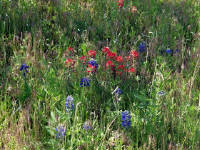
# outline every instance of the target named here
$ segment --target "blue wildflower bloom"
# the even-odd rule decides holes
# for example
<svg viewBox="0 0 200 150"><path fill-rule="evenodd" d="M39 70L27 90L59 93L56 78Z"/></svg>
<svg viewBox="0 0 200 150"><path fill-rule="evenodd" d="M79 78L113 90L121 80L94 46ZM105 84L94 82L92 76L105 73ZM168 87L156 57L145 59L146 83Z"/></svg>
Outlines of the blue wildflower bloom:
<svg viewBox="0 0 200 150"><path fill-rule="evenodd" d="M74 103L73 102L74 100L72 96L67 96L65 104L66 104L66 111L68 112L74 109Z"/></svg>
<svg viewBox="0 0 200 150"><path fill-rule="evenodd" d="M89 82L91 81L87 78L82 78L81 81L80 85L81 87L86 86L90 86Z"/></svg>
<svg viewBox="0 0 200 150"><path fill-rule="evenodd" d="M20 71L24 71L23 72L24 77L26 74L27 73L28 73L27 67L28 68L30 67L25 64L22 64L20 68Z"/></svg>
<svg viewBox="0 0 200 150"><path fill-rule="evenodd" d="M83 125L83 129L87 131L87 130L91 130L92 129L92 125L91 121L86 121Z"/></svg>
<svg viewBox="0 0 200 150"><path fill-rule="evenodd" d="M56 138L64 138L66 134L65 127L60 125L60 127L59 125L56 129Z"/></svg>
<svg viewBox="0 0 200 150"><path fill-rule="evenodd" d="M122 116L121 121L122 121L121 125L125 128L127 129L128 128L131 126L131 117L130 112L126 110L127 111L122 112Z"/></svg>
<svg viewBox="0 0 200 150"><path fill-rule="evenodd" d="M146 47L145 43L140 43L139 48L139 52L143 52L146 51Z"/></svg>
<svg viewBox="0 0 200 150"><path fill-rule="evenodd" d="M117 94L118 98L122 93L122 91L117 87L117 88L114 92L116 96Z"/></svg>
<svg viewBox="0 0 200 150"><path fill-rule="evenodd" d="M91 60L87 63L95 67L95 71L94 71L95 73L98 67L98 65L96 61L96 60Z"/></svg>
<svg viewBox="0 0 200 150"><path fill-rule="evenodd" d="M167 49L164 51L168 54L171 54L172 52L172 50L171 49Z"/></svg>

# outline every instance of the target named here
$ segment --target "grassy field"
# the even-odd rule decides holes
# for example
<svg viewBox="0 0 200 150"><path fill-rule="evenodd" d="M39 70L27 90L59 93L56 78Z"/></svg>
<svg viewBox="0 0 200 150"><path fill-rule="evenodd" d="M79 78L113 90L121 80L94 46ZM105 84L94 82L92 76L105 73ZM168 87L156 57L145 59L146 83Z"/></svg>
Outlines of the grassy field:
<svg viewBox="0 0 200 150"><path fill-rule="evenodd" d="M195 0L85 0L0 0L0 149L5 150L200 150L200 145L200 9L200 1Z"/></svg>

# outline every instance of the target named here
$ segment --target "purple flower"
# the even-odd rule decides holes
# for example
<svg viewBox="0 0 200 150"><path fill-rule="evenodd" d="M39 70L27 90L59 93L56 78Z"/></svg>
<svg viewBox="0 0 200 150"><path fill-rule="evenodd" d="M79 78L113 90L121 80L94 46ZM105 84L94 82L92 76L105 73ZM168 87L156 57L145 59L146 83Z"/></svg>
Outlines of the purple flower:
<svg viewBox="0 0 200 150"><path fill-rule="evenodd" d="M146 51L146 47L145 43L140 43L139 48L139 52L143 52Z"/></svg>
<svg viewBox="0 0 200 150"><path fill-rule="evenodd" d="M91 81L87 78L82 78L81 81L80 85L81 87L86 86L90 86L89 82Z"/></svg>
<svg viewBox="0 0 200 150"><path fill-rule="evenodd" d="M59 125L56 129L56 138L64 138L66 134L65 127L60 125L60 127Z"/></svg>
<svg viewBox="0 0 200 150"><path fill-rule="evenodd" d="M127 111L122 112L122 114L121 121L122 121L121 125L125 128L127 129L128 128L131 126L131 117L130 112L126 110Z"/></svg>
<svg viewBox="0 0 200 150"><path fill-rule="evenodd" d="M74 100L72 96L67 96L65 104L66 104L66 111L68 112L74 109L74 103L73 102Z"/></svg>
<svg viewBox="0 0 200 150"><path fill-rule="evenodd" d="M26 70L30 67L25 64L22 64L20 68L20 71L23 71L24 78L27 72L28 74L28 70Z"/></svg>

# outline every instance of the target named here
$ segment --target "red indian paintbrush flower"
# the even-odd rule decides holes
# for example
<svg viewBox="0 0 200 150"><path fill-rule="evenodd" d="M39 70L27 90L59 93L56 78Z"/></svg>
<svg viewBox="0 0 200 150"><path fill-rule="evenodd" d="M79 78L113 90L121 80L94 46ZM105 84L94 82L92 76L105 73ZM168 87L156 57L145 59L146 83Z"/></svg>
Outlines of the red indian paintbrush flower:
<svg viewBox="0 0 200 150"><path fill-rule="evenodd" d="M120 65L116 68L118 69L122 69L125 68L125 65Z"/></svg>
<svg viewBox="0 0 200 150"><path fill-rule="evenodd" d="M88 53L89 56L94 58L96 55L96 51L94 50L89 50Z"/></svg>
<svg viewBox="0 0 200 150"><path fill-rule="evenodd" d="M111 51L107 52L107 58L113 59L118 55L114 52L109 52Z"/></svg>
<svg viewBox="0 0 200 150"><path fill-rule="evenodd" d="M135 69L132 67L127 71L132 73L135 72Z"/></svg>
<svg viewBox="0 0 200 150"><path fill-rule="evenodd" d="M106 68L110 67L114 67L114 65L112 61L108 60L106 63Z"/></svg>
<svg viewBox="0 0 200 150"><path fill-rule="evenodd" d="M71 64L72 62L74 65L75 61L74 61L70 58L68 58L65 62L65 66L68 65L68 68Z"/></svg>
<svg viewBox="0 0 200 150"><path fill-rule="evenodd" d="M118 56L114 59L118 62L123 62L123 60L122 56Z"/></svg>
<svg viewBox="0 0 200 150"><path fill-rule="evenodd" d="M118 5L118 8L120 8L124 6L124 0L119 0L117 1Z"/></svg>
<svg viewBox="0 0 200 150"><path fill-rule="evenodd" d="M69 47L66 49L70 52L73 52L75 50L71 47Z"/></svg>
<svg viewBox="0 0 200 150"><path fill-rule="evenodd" d="M102 52L107 54L110 50L109 47L104 47L102 51Z"/></svg>
<svg viewBox="0 0 200 150"><path fill-rule="evenodd" d="M131 56L137 58L138 58L139 54L136 50L131 50L130 55Z"/></svg>
<svg viewBox="0 0 200 150"><path fill-rule="evenodd" d="M81 55L80 60L83 64L85 64L87 59L86 60L86 56L82 56Z"/></svg>

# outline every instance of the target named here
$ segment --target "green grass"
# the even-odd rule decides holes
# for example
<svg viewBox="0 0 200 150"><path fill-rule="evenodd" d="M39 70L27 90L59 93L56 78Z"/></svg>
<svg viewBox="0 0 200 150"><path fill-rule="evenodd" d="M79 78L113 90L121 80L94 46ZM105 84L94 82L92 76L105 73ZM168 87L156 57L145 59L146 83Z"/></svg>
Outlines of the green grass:
<svg viewBox="0 0 200 150"><path fill-rule="evenodd" d="M73 149L104 150L108 149L112 150L149 150L153 149L168 150L178 149L183 150L200 150L200 41L200 3L195 0L137 0L131 1L125 0L123 8L118 9L117 0L72 0L17 0L13 1L1 0L0 5L0 105L0 149L11 150L42 150ZM146 44L148 50L139 54L139 58L134 59L133 65L136 73L123 73L122 77L118 76L114 79L113 71L104 69L105 59L101 51L106 45L118 55L127 56L132 49L137 50L141 42ZM86 56L90 49L96 50L96 59L99 67L95 75L88 74L84 69L79 60L80 56ZM74 53L67 57L76 60L74 70L69 71L65 66L65 54L68 47L74 47ZM131 114L131 127L126 130L121 125L121 118L123 110L129 110ZM68 95L73 95L75 108L72 112L66 112L65 101ZM56 130L57 126L64 126L66 133L63 139L56 138ZM120 101L116 102L115 97L112 93L117 86L122 90ZM90 87L80 87L80 79L87 76L90 80ZM25 78L19 68L25 62L29 67ZM86 131L82 128L86 121L93 129ZM137 11L132 14L131 7L136 5ZM166 54L165 49L172 49L174 53ZM164 91L166 95L158 96L159 91ZM175 53L176 49L180 50Z"/></svg>

